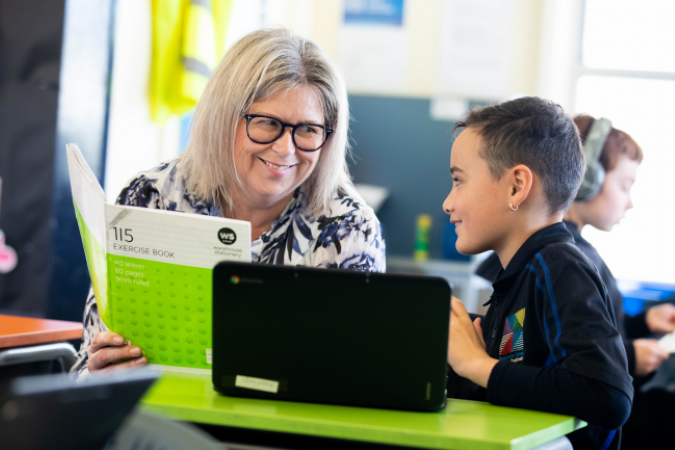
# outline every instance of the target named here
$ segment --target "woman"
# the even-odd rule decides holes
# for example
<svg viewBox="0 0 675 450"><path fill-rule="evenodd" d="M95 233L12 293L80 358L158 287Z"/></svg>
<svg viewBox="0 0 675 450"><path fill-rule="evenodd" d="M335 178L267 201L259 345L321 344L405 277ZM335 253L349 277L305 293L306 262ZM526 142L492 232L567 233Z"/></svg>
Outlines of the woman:
<svg viewBox="0 0 675 450"><path fill-rule="evenodd" d="M195 111L190 145L182 156L135 176L122 191L117 200L118 204L216 216L249 221L252 229L251 258L252 262L385 272L385 248L380 225L372 210L357 195L350 180L346 160L347 151L348 103L344 81L338 69L315 43L283 29L268 29L253 32L234 45L215 70ZM96 370L147 365L141 348L125 344L124 337L107 330L100 318L94 296L90 289L85 310L83 340L73 372L79 375Z"/></svg>

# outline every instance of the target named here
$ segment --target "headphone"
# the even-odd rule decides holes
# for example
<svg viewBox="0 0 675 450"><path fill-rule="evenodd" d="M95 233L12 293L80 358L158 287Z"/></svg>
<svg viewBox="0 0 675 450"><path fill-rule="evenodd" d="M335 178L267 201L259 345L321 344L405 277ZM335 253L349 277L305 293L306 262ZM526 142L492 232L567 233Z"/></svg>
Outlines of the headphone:
<svg viewBox="0 0 675 450"><path fill-rule="evenodd" d="M586 169L585 174L576 196L575 201L586 201L591 199L598 194L603 184L605 177L605 171L599 159L608 136L612 129L612 122L604 117L593 121L592 125L587 134L583 148L586 165Z"/></svg>

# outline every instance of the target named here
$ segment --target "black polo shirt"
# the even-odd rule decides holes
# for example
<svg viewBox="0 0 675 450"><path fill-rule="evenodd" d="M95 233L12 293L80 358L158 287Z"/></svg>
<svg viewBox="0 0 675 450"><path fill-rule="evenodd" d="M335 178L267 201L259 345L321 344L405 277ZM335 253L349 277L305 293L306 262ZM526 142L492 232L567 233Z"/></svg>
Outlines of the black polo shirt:
<svg viewBox="0 0 675 450"><path fill-rule="evenodd" d="M623 311L623 297L617 286L616 280L608 267L595 248L587 241L582 237L578 228L573 222L563 222L572 235L576 244L582 251L595 265L601 278L606 286L617 322L617 326L624 340L624 344L628 362L629 372L632 376L635 376L635 351L632 340L649 336L651 333L646 323L646 313L643 312L633 317L626 315Z"/></svg>
<svg viewBox="0 0 675 450"><path fill-rule="evenodd" d="M632 380L628 373L625 353L606 289L593 264L575 245L572 236L563 223L557 223L536 232L521 246L504 271L500 269L493 284L494 292L489 302L491 306L481 324L488 354L500 361L490 374L487 391L449 371L448 396L456 398L485 399L494 404L575 415L589 422L590 426L569 436L577 448L613 448L617 447L619 439L613 429L620 427L629 415L633 391Z"/></svg>
<svg viewBox="0 0 675 450"><path fill-rule="evenodd" d="M572 235L577 246L594 264L607 290L615 317L618 329L624 340L624 346L627 358L629 374L635 377L635 351L633 343L633 339L648 337L651 333L646 323L646 313L644 312L632 317L627 315L623 312L623 296L618 288L616 280L596 249L586 240L582 237L578 228L573 222L563 222ZM493 253L477 267L476 274L492 282L495 281L501 268L501 264L497 255Z"/></svg>

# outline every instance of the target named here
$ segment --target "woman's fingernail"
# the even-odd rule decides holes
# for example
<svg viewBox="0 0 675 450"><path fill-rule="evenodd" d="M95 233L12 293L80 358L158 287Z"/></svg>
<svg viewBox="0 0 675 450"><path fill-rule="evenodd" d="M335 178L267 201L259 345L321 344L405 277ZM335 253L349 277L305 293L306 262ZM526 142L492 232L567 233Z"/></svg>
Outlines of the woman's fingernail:
<svg viewBox="0 0 675 450"><path fill-rule="evenodd" d="M133 356L137 356L141 354L141 349L137 347L135 347L130 350L130 354Z"/></svg>
<svg viewBox="0 0 675 450"><path fill-rule="evenodd" d="M125 341L124 340L122 336L116 336L113 338L113 342L116 344L121 344Z"/></svg>
<svg viewBox="0 0 675 450"><path fill-rule="evenodd" d="M139 358L136 360L135 361L137 365L144 365L146 362L146 358L144 357L140 358Z"/></svg>

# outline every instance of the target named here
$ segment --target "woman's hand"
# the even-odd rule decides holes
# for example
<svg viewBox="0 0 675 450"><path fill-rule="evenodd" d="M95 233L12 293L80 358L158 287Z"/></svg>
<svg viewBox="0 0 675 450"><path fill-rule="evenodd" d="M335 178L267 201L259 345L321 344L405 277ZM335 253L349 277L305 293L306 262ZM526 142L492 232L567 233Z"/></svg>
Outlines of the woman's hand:
<svg viewBox="0 0 675 450"><path fill-rule="evenodd" d="M486 346L482 336L481 319L479 318L472 322L463 304L456 298L452 296L448 353L448 362L457 374L485 388L492 370L498 361L490 357L486 351Z"/></svg>
<svg viewBox="0 0 675 450"><path fill-rule="evenodd" d="M647 311L645 319L648 327L652 333L669 333L675 330L675 306L669 303L649 308Z"/></svg>
<svg viewBox="0 0 675 450"><path fill-rule="evenodd" d="M638 339L633 341L635 352L636 365L635 374L638 376L645 376L657 370L665 360L669 358L669 353L659 345L657 340L651 339Z"/></svg>
<svg viewBox="0 0 675 450"><path fill-rule="evenodd" d="M147 358L142 356L142 351L138 346L125 345L124 339L121 335L108 331L104 331L96 334L88 350L88 362L87 367L90 372L101 370L109 370L121 368L130 368L143 366L147 364Z"/></svg>

